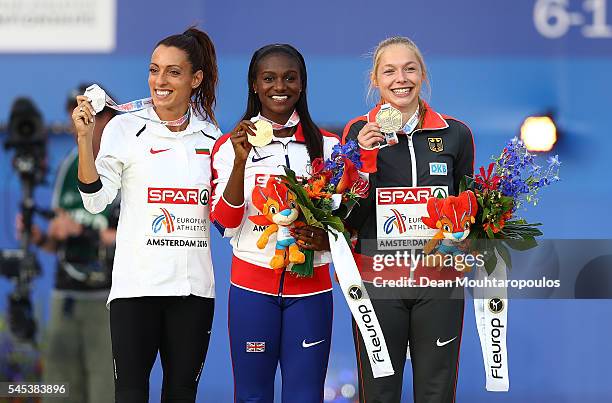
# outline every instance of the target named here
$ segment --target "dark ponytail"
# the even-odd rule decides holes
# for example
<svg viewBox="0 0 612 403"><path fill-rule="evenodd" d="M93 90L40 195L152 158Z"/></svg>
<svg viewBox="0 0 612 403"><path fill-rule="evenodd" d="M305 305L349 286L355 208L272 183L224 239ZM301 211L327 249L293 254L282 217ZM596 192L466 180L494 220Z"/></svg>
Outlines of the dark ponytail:
<svg viewBox="0 0 612 403"><path fill-rule="evenodd" d="M156 46L164 45L170 47L175 47L184 51L187 55L192 67L194 73L201 69L203 73L203 79L201 83L197 88L193 89L191 94L194 99L192 103L197 112L217 125L214 110L216 103L216 90L218 82L218 71L215 48L209 36L204 32L192 26L181 34L173 35L161 40Z"/></svg>
<svg viewBox="0 0 612 403"><path fill-rule="evenodd" d="M292 46L287 44L273 44L262 47L253 54L249 67L248 76L248 92L247 107L242 120L249 119L257 115L261 110L261 103L258 96L253 89L257 74L258 65L261 60L267 56L280 53L288 56L297 61L300 69L300 76L302 84L302 90L295 106L296 111L299 115L306 144L307 149L311 160L316 158L323 157L323 144L322 135L319 129L310 116L308 108L306 91L307 87L307 73L304 59L300 52Z"/></svg>

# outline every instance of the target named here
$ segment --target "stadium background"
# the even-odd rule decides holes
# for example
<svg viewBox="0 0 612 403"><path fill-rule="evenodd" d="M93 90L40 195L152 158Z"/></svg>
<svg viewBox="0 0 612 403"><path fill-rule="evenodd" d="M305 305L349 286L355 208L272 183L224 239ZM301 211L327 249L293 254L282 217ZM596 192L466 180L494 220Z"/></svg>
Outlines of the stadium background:
<svg viewBox="0 0 612 403"><path fill-rule="evenodd" d="M610 125L612 78L612 34L604 29L593 37L586 27L599 17L598 25L612 24L612 2L605 0L530 0L516 1L452 0L366 2L362 1L312 1L299 4L279 0L255 2L186 0L169 3L158 0L130 0L116 3L116 47L110 52L49 53L0 50L0 72L2 92L0 99L0 122L6 124L13 99L23 94L32 98L41 110L48 125L67 121L64 109L67 93L82 81L96 81L112 92L118 103L147 96L146 77L150 53L157 40L196 24L210 34L218 51L220 74L217 114L223 132L231 129L245 108L247 67L253 50L271 42L290 42L304 53L309 73L309 104L314 119L323 127L336 129L367 110L366 91L369 53L382 38L397 34L411 37L420 46L429 67L432 91L429 101L433 108L466 121L475 135L477 167L488 162L518 130L525 116L553 111L562 136L555 151L562 158L562 182L544 191L541 203L526 214L526 218L543 222L546 238L577 239L609 239L612 193L609 176L612 139ZM510 303L508 342L511 387L509 393L487 393L484 389L484 373L471 302L466 304L458 390L458 402L602 402L612 400L609 363L612 352L612 303L608 300L515 300ZM226 322L230 245L213 232L217 301L213 335L199 391L200 402L231 402L233 389ZM327 385L334 390L355 382L355 367L348 308L336 289L333 339ZM11 154L0 151L0 248L18 247L12 232L20 194L19 182L11 167ZM39 321L46 322L54 267L52 256L40 254L44 274L35 281L33 296ZM49 134L50 184L58 164L74 143L68 135ZM162 370L157 363L151 377L151 401L157 401ZM51 184L37 189L36 199L41 206L49 205ZM0 310L4 311L11 284L0 278ZM406 371L405 398L410 401L410 371ZM0 49L12 41L16 38L0 37ZM334 401L351 401L337 396Z"/></svg>

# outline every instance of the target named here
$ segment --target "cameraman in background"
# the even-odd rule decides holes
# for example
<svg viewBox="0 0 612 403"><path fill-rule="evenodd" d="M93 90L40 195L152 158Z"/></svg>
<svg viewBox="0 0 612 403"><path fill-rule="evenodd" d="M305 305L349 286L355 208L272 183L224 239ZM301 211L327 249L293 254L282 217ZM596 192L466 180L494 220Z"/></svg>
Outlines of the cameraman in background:
<svg viewBox="0 0 612 403"><path fill-rule="evenodd" d="M85 210L77 185L78 154L76 146L59 166L53 193L52 205L56 215L49 223L46 233L36 226L32 227L32 243L42 249L57 255L58 261L54 288L52 297L50 318L44 341L43 382L67 382L69 386L69 397L62 402L89 403L106 403L114 401L114 387L112 354L110 334L109 313L105 305L110 289L115 236L119 212L118 199L102 213L93 215ZM95 116L94 141L94 155L98 154L103 128L115 114L114 110L106 107ZM84 93L87 85L82 85L70 94L66 104L66 110L70 116L77 103L75 97ZM17 228L20 233L23 226L18 217Z"/></svg>

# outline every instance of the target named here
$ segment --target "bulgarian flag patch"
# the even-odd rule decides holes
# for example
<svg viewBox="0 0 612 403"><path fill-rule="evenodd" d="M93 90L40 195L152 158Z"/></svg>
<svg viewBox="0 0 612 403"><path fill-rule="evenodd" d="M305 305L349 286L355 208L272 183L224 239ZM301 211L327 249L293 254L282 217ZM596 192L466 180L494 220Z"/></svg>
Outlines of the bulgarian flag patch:
<svg viewBox="0 0 612 403"><path fill-rule="evenodd" d="M201 155L210 155L210 150L207 148L196 148L195 150L196 154Z"/></svg>

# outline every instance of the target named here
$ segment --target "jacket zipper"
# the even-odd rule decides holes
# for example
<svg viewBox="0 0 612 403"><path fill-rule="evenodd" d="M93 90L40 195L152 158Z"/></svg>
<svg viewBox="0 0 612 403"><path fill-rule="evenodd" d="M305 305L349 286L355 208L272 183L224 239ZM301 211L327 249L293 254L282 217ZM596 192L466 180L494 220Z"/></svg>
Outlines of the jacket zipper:
<svg viewBox="0 0 612 403"><path fill-rule="evenodd" d="M411 165L412 183L412 187L417 187L417 180L418 176L417 173L417 167L416 158L413 141L413 135L416 134L418 129L412 132L411 134L407 135L408 141L408 145L411 158ZM414 249L410 249L411 257L411 261L414 261L416 253ZM410 269L409 279L414 281L414 271Z"/></svg>
<svg viewBox="0 0 612 403"><path fill-rule="evenodd" d="M281 276L279 284L278 296L281 297L283 296L283 291L284 279L286 271L286 269L285 268L281 274Z"/></svg>
<svg viewBox="0 0 612 403"><path fill-rule="evenodd" d="M291 168L289 158L288 151L288 147L289 143L285 144L283 144L285 155L286 164L287 168Z"/></svg>
<svg viewBox="0 0 612 403"><path fill-rule="evenodd" d="M281 276L279 285L279 289L278 296L281 297L282 295L284 283L284 279L286 271L286 269L285 268L281 274ZM287 168L291 168L288 152L288 148L289 142L285 144L283 142L283 146L285 154L285 159Z"/></svg>
<svg viewBox="0 0 612 403"><path fill-rule="evenodd" d="M288 153L288 144L290 143L285 144L281 143L283 146L285 154L285 158L286 162L288 168L290 168L290 165ZM242 225L237 235L238 237L236 244L236 247L239 247L240 237L242 233ZM282 289L282 282L281 284L281 288L279 291L279 296Z"/></svg>
<svg viewBox="0 0 612 403"><path fill-rule="evenodd" d="M416 134L417 130L416 130L411 133L411 134L407 136L408 140L408 145L411 158L411 165L412 183L412 187L416 187L417 185L417 177L418 179L417 170L417 165L416 158L413 141L413 135Z"/></svg>

